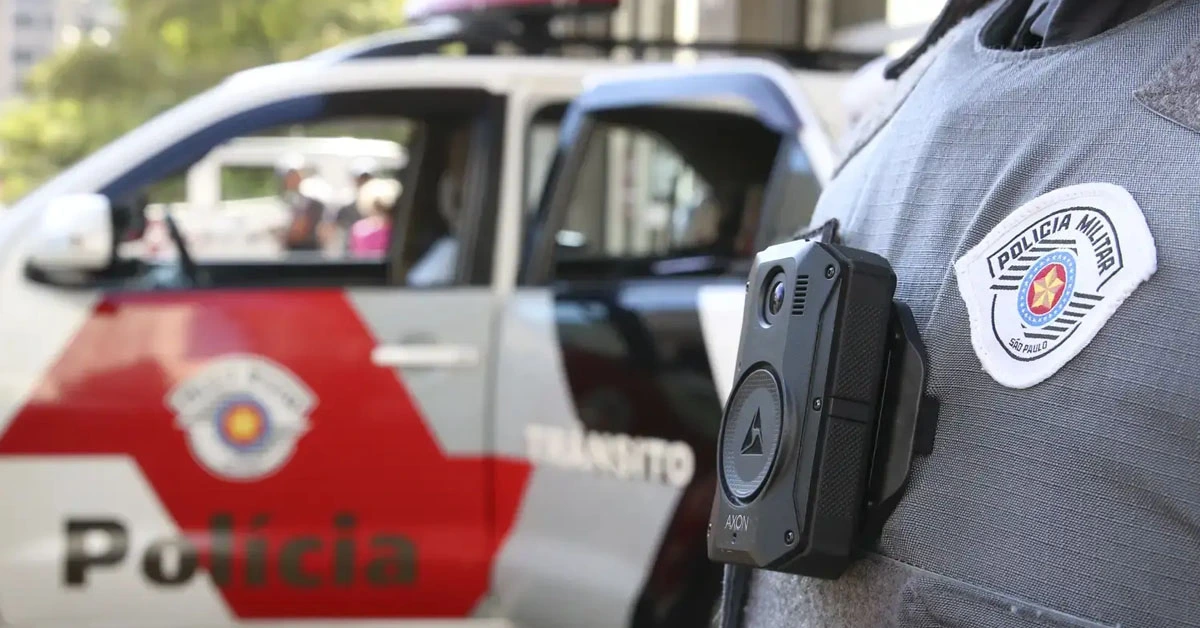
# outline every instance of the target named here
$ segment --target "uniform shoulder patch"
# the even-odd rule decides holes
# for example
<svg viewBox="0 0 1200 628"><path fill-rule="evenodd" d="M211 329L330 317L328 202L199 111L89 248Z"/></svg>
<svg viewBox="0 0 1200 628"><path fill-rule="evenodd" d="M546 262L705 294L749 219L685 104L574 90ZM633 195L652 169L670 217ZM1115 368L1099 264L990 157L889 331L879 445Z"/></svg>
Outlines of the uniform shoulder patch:
<svg viewBox="0 0 1200 628"><path fill-rule="evenodd" d="M1088 183L1058 189L1031 200L1007 217L955 263L955 275L969 315L972 343L985 371L1003 386L1025 389L1047 379L1087 346L1127 297L1157 270L1156 246L1139 205L1123 187L1106 183Z"/></svg>

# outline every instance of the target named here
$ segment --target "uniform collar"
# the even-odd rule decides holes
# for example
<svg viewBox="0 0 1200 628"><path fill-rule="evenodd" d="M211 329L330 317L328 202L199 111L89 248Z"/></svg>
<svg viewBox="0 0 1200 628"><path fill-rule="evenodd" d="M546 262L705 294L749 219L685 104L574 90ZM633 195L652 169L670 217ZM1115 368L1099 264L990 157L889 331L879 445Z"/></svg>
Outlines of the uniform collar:
<svg viewBox="0 0 1200 628"><path fill-rule="evenodd" d="M1072 43L1095 36L1132 19L1169 0L1008 0L1009 6L1002 9L1002 13L1010 16L1010 22L1002 27L996 36L1006 42L1009 49L1017 50L1049 47Z"/></svg>
<svg viewBox="0 0 1200 628"><path fill-rule="evenodd" d="M1051 0L1044 11L1053 11L1044 18L1049 45L1056 45L1065 41L1076 41L1099 33L1171 0ZM948 32L968 17L993 2L993 0L948 0L923 37L906 53L889 64L884 72L887 79L895 79L910 67ZM1009 41L1031 8L1043 4L1046 0L1005 0L1000 12L1014 15L1015 22L1008 33Z"/></svg>

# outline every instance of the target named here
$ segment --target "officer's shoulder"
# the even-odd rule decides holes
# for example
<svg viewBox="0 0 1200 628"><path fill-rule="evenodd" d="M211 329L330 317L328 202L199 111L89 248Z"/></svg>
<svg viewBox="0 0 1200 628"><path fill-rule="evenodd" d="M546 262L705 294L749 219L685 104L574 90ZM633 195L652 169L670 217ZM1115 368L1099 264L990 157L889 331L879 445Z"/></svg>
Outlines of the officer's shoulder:
<svg viewBox="0 0 1200 628"><path fill-rule="evenodd" d="M870 67L864 70L889 75L896 69L903 69L897 76L889 76L883 85L876 88L876 97L870 106L864 107L859 118L846 133L841 143L839 161L835 169L835 175L888 123L935 61L960 37L972 31L975 25L965 19L971 12L941 24L941 29L932 26L930 31L941 30L934 38L930 32L913 50L887 64L887 69L881 66Z"/></svg>

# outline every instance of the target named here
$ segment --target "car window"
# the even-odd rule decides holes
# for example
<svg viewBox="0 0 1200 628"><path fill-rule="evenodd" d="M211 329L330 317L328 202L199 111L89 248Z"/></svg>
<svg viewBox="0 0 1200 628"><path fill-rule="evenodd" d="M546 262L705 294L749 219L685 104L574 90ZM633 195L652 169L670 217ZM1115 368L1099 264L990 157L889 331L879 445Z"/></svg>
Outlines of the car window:
<svg viewBox="0 0 1200 628"><path fill-rule="evenodd" d="M148 225L143 254L163 261L179 255L166 227L163 214L168 211L179 226L191 256L200 263L210 260L234 261L383 259L386 252L386 229L402 188L397 177L408 158L408 142L421 121L399 117L352 117L268 128L227 140L181 172L145 187Z"/></svg>
<svg viewBox="0 0 1200 628"><path fill-rule="evenodd" d="M574 195L557 238L559 244L572 250L575 258L634 257L665 257L687 250L714 246L718 243L720 221L732 219L735 208L717 199L712 185L673 147L652 131L604 125L590 141L579 171Z"/></svg>
<svg viewBox="0 0 1200 628"><path fill-rule="evenodd" d="M126 275L143 266L156 277L166 276L157 268L184 264L168 223L174 221L190 259L206 271L206 285L261 285L400 284L434 286L487 281L490 243L474 242L459 256L459 237L491 238L491 232L463 230L462 223L477 220L487 199L474 192L494 185L494 168L477 151L494 150L495 137L474 131L503 115L495 97L477 90L447 90L447 94L413 91L346 93L306 98L298 104L279 103L237 115L172 145L111 183L105 190L117 207L130 209L137 227L120 235L117 267ZM146 286L142 276L134 276L129 286ZM460 259L471 266L459 273ZM325 272L319 265L341 268Z"/></svg>
<svg viewBox="0 0 1200 628"><path fill-rule="evenodd" d="M571 148L571 169L558 172L551 184L569 190L555 195L558 206L549 207L545 219L554 236L553 276L559 278L663 275L725 272L729 262L754 256L763 192L775 162L781 138L755 120L739 114L699 109L643 108L592 115L582 145Z"/></svg>

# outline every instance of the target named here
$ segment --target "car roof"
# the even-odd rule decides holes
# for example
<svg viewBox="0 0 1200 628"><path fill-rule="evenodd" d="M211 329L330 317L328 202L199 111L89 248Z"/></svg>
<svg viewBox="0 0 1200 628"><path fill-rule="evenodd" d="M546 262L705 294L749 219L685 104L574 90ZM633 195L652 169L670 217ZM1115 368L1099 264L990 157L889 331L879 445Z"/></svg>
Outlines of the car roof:
<svg viewBox="0 0 1200 628"><path fill-rule="evenodd" d="M312 60L303 60L264 65L234 73L222 82L221 86L240 87L247 84L288 85L328 72L334 66L338 72L385 72L389 70L403 71L408 76L426 76L436 85L451 83L482 86L501 91L510 84L530 78L582 78L592 75L607 77L609 71L649 65L670 65L670 61L653 62L607 58L593 58L469 55L419 55L406 57L350 59L333 64ZM853 72L788 68L780 66L799 80L836 86L851 76ZM686 72L687 64L674 67Z"/></svg>
<svg viewBox="0 0 1200 628"><path fill-rule="evenodd" d="M266 65L235 73L213 88L150 120L129 134L102 148L61 173L23 199L20 204L38 205L42 196L54 190L68 190L110 168L100 163L114 164L156 148L163 133L170 135L179 121L204 116L221 102L268 102L273 99L322 90L359 90L377 80L381 85L390 84L389 73L402 73L408 84L418 88L481 88L500 94L508 93L517 86L532 81L556 82L578 88L559 92L568 95L583 88L584 78L593 73L646 64L646 61L628 61L609 58L584 58L519 56L417 55L412 56L352 59L333 63L310 59ZM813 102L814 107L830 116L823 122L830 127L838 126L835 106L822 107ZM804 81L815 72L783 70ZM832 81L843 72L829 72Z"/></svg>
<svg viewBox="0 0 1200 628"><path fill-rule="evenodd" d="M671 67L670 61L658 62L597 58L473 55L417 55L398 57L351 59L333 63L312 59L261 66L235 73L216 88L236 92L245 88L270 90L274 85L287 92L299 82L308 82L336 67L340 76L362 73L384 76L389 72L403 72L414 84L432 87L473 87L486 89L495 93L507 93L517 86L533 80L552 80L583 84L584 80L617 80L631 69L648 66ZM780 65L781 69L792 76L831 137L839 138L845 127L841 90L854 74L848 71L797 69ZM686 73L688 65L673 66Z"/></svg>
<svg viewBox="0 0 1200 628"><path fill-rule="evenodd" d="M343 73L403 71L408 78L428 78L430 86L476 86L499 92L506 92L514 85L531 78L581 79L592 72L628 65L627 62L611 59L558 58L519 56L420 55L407 57L351 59L333 64L312 60L303 60L260 66L235 73L222 82L221 87L236 89L248 84L254 84L260 88L274 84L283 86L329 72L335 67L338 74Z"/></svg>
<svg viewBox="0 0 1200 628"><path fill-rule="evenodd" d="M763 58L742 56L704 59L688 65L666 62L644 63L636 66L616 67L587 76L585 80L586 87L597 87L608 83L629 80L636 82L655 81L689 72L694 76L707 75L716 76L736 74L750 74L767 78L776 83L787 93L792 105L797 109L804 124L814 121L821 138L810 135L813 140L827 146L831 153L835 153L847 126L848 120L843 102L843 91L855 74L848 71L818 70L790 68ZM753 113L753 108L739 98L720 97L703 98L702 105Z"/></svg>

